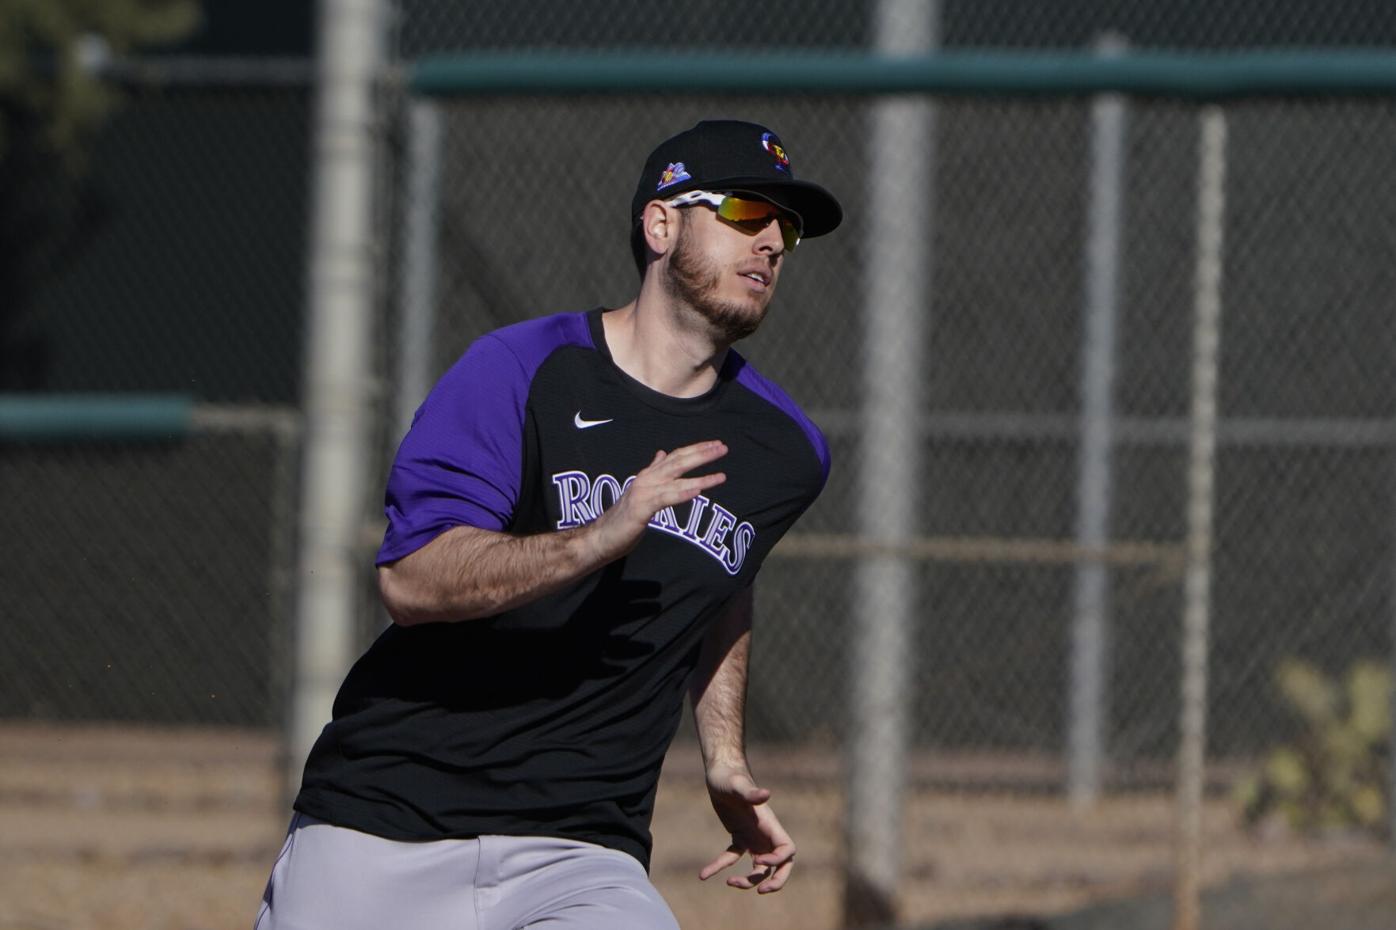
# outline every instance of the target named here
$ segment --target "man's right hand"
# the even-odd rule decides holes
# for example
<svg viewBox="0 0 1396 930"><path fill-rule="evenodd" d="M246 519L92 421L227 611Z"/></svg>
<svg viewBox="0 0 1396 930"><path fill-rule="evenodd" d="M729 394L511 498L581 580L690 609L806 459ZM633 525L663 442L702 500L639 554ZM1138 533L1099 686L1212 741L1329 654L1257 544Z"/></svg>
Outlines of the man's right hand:
<svg viewBox="0 0 1396 930"><path fill-rule="evenodd" d="M649 522L660 509L690 501L706 490L725 482L725 474L720 472L685 478L690 472L725 456L729 449L721 440L696 443L669 452L659 451L649 465L638 473L614 505L603 513L589 528L599 562L608 563L626 554L639 543Z"/></svg>

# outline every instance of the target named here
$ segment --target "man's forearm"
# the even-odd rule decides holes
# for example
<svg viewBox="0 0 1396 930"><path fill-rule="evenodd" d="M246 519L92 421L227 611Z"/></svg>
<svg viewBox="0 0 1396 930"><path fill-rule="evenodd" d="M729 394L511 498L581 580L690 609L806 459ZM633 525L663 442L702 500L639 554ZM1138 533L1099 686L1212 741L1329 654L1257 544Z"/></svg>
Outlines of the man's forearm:
<svg viewBox="0 0 1396 930"><path fill-rule="evenodd" d="M728 450L721 441L707 441L683 447L671 453L657 452L650 464L630 479L614 505L585 527L521 537L467 526L454 527L414 552L379 569L379 590L390 615L398 625L477 619L517 607L562 588L628 553L638 544L657 510L693 500L698 494L725 481L721 472L685 478L689 472L721 458Z"/></svg>
<svg viewBox="0 0 1396 930"><path fill-rule="evenodd" d="M752 615L752 592L749 588L736 595L715 623L704 642L690 692L697 731L706 769L711 772L715 767L728 766L743 769L747 767L744 739L744 723Z"/></svg>
<svg viewBox="0 0 1396 930"><path fill-rule="evenodd" d="M606 560L588 537L591 527L519 537L460 525L446 532L427 545L396 562L379 568L379 589L390 616L400 625L467 620L491 616L556 591L603 566Z"/></svg>

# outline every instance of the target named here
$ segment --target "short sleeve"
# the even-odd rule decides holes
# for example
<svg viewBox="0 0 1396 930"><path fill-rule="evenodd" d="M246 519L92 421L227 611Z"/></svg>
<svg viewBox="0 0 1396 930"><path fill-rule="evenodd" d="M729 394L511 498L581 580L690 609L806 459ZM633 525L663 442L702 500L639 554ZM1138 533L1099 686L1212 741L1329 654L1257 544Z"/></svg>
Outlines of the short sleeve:
<svg viewBox="0 0 1396 930"><path fill-rule="evenodd" d="M523 453L523 427L529 387L529 372L505 342L490 334L475 342L429 393L400 446L387 483L386 500L387 531L376 560L380 566L408 555L450 528L464 524L498 532L510 523L518 499Z"/></svg>

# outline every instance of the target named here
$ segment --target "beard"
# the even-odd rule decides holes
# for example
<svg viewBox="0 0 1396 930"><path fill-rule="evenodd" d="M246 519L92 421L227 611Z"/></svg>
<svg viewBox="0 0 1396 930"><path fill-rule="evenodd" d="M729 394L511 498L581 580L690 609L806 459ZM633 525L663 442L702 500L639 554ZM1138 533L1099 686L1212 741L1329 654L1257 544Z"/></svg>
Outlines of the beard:
<svg viewBox="0 0 1396 930"><path fill-rule="evenodd" d="M664 278L667 291L703 319L718 336L720 341L731 344L754 333L764 318L766 305L753 309L748 302L723 300L716 296L722 277L722 270L717 263L704 258L693 245L685 227L681 226Z"/></svg>

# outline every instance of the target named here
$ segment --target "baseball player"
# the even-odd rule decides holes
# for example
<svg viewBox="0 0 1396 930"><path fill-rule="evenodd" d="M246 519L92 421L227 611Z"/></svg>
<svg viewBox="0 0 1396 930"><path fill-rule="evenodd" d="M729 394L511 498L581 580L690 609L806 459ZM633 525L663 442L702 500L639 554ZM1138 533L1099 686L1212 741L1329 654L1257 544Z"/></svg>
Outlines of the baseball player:
<svg viewBox="0 0 1396 930"><path fill-rule="evenodd" d="M830 464L825 438L789 397L730 348L764 317L786 261L801 239L832 232L843 213L830 192L794 177L790 156L774 132L746 121L706 121L661 143L648 158L631 204L632 246L642 277L637 297L624 307L554 315L503 328L477 340L429 393L399 451L386 488L388 527L377 560L381 596L393 622L352 667L307 762L288 837L268 884L255 930L425 930L429 928L603 930L675 928L676 919L648 879L651 819L662 762L690 695L712 804L732 843L699 872L704 880L751 858L726 880L733 888L778 892L790 877L796 849L747 767L742 732L754 577L769 551L822 490Z"/></svg>

